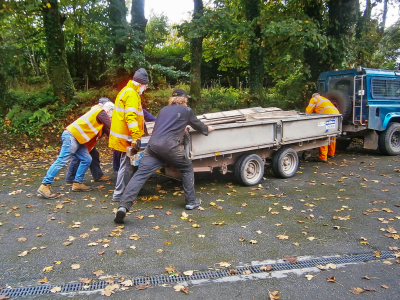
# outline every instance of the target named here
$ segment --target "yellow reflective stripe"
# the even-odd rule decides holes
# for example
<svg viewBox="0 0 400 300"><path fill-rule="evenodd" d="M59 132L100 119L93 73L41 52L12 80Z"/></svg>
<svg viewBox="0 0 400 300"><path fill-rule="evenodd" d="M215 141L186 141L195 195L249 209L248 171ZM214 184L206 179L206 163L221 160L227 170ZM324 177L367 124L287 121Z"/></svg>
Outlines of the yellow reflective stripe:
<svg viewBox="0 0 400 300"><path fill-rule="evenodd" d="M139 115L143 115L143 111L140 111L132 107L130 108L128 108L124 110L125 113L130 112L135 112L135 114Z"/></svg>
<svg viewBox="0 0 400 300"><path fill-rule="evenodd" d="M324 110L329 109L333 109L337 110L337 108L333 106L327 106L323 108L319 113L322 113Z"/></svg>
<svg viewBox="0 0 400 300"><path fill-rule="evenodd" d="M318 106L323 103L329 103L327 102L332 103L328 100L322 100L322 99L315 105Z"/></svg>
<svg viewBox="0 0 400 300"><path fill-rule="evenodd" d="M139 115L143 115L143 111L140 111L134 108L129 108L125 109L123 108L117 107L113 109L116 111L124 113L133 112L135 112L135 114Z"/></svg>
<svg viewBox="0 0 400 300"><path fill-rule="evenodd" d="M128 128L137 127L138 127L138 123L137 122L133 122L126 125L128 125Z"/></svg>
<svg viewBox="0 0 400 300"><path fill-rule="evenodd" d="M83 130L79 125L79 124L76 123L76 121L74 122L69 126L73 126L78 132L79 130L79 132L86 141L89 141L90 139L89 137Z"/></svg>
<svg viewBox="0 0 400 300"><path fill-rule="evenodd" d="M113 131L110 131L110 135L112 135L118 138L119 138L123 139L127 141L131 141L132 139L132 137L128 135L125 135L117 133Z"/></svg>
<svg viewBox="0 0 400 300"><path fill-rule="evenodd" d="M85 121L86 125L88 125L93 132L97 135L98 133L98 131L89 120L89 118L85 115L80 118L84 121ZM94 111L93 113L89 115L89 117L94 113L97 111Z"/></svg>
<svg viewBox="0 0 400 300"><path fill-rule="evenodd" d="M118 107L119 107L120 100L121 100L124 95L126 91L134 91L134 89L132 88L127 88L123 91L122 92L118 100L117 108Z"/></svg>
<svg viewBox="0 0 400 300"><path fill-rule="evenodd" d="M125 113L125 109L118 107L114 107L114 111L116 111L120 112Z"/></svg>

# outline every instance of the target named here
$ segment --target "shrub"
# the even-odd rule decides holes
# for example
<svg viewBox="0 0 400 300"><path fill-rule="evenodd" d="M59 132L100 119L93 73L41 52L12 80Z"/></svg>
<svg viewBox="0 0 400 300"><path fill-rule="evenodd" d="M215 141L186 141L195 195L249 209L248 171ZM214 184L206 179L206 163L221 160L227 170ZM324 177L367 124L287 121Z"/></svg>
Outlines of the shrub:
<svg viewBox="0 0 400 300"><path fill-rule="evenodd" d="M5 117L10 121L9 124L8 131L11 133L21 133L25 134L28 133L30 125L29 120L30 117L32 117L33 113L31 110L23 109L20 105L16 104L15 104Z"/></svg>

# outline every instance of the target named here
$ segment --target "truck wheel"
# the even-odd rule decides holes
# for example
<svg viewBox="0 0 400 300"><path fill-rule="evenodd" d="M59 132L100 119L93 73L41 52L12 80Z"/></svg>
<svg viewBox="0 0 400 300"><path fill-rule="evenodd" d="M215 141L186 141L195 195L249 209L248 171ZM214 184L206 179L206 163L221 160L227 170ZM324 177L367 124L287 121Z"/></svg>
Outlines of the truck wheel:
<svg viewBox="0 0 400 300"><path fill-rule="evenodd" d="M245 154L238 158L235 164L235 168L234 173L235 177L239 183L248 186L255 185L259 183L262 179L264 174L264 163L261 157L255 154Z"/></svg>
<svg viewBox="0 0 400 300"><path fill-rule="evenodd" d="M280 148L275 154L273 158L272 165L272 169L274 173L277 177L286 178L292 177L297 171L299 164L299 159L296 151L291 148Z"/></svg>
<svg viewBox="0 0 400 300"><path fill-rule="evenodd" d="M380 133L379 136L378 143L379 149L383 154L387 155L391 155L391 156L400 154L400 124L398 123L390 123L386 130Z"/></svg>
<svg viewBox="0 0 400 300"><path fill-rule="evenodd" d="M341 91L337 90L331 90L322 96L328 99L332 102L342 115L343 121L347 121L350 116L352 109L352 103L349 96L345 93Z"/></svg>

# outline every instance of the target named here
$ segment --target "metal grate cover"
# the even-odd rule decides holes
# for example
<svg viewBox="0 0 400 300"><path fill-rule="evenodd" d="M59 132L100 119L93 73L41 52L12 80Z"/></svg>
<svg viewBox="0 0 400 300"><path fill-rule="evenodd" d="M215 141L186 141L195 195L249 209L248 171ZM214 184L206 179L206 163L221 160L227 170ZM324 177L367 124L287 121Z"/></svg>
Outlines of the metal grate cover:
<svg viewBox="0 0 400 300"><path fill-rule="evenodd" d="M169 283L176 283L186 281L205 279L213 279L243 274L243 272L248 270L252 273L263 273L260 269L263 265L254 265L256 266L240 267L234 269L239 273L235 274L231 274L229 269L210 271L212 270L197 272L190 276L186 276L182 274L178 276L169 276L163 275L144 277L136 277L131 279L134 285L145 283L152 285L159 285ZM381 253L379 257L373 254L359 254L337 257L320 258L301 261L294 263L286 262L282 263L268 264L273 267L272 271L279 271L314 267L317 265L323 265L328 263L341 264L363 262L391 258L393 258L394 251L386 251ZM97 281L87 285L80 283L71 283L60 285L45 285L7 289L0 290L0 295L6 295L10 297L18 297L38 295L51 293L51 288L61 286L61 291L58 293L64 293L99 290L111 284L111 283L103 281ZM116 279L114 283L119 283Z"/></svg>

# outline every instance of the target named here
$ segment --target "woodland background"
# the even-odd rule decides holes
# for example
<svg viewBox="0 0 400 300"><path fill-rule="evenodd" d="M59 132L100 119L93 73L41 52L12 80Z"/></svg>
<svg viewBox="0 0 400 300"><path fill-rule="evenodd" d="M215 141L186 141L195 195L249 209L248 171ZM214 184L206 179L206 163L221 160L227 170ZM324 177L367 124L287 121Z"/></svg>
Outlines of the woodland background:
<svg viewBox="0 0 400 300"><path fill-rule="evenodd" d="M386 27L388 10L399 12L400 0L297 0L275 1L247 0L193 0L193 18L181 24L170 24L166 15L153 15L147 20L144 15L145 0L0 0L0 129L4 136L0 143L6 147L15 147L15 142L27 148L33 142L49 148L66 125L83 113L103 95L113 100L118 92L132 76L136 69L143 67L149 72L151 82L143 98L144 106L155 115L167 102L173 88L180 87L189 91L192 96L190 105L197 114L255 106L275 106L285 109L303 110L311 94L316 91L316 80L321 72L358 66L388 69L400 69L400 21Z"/></svg>

